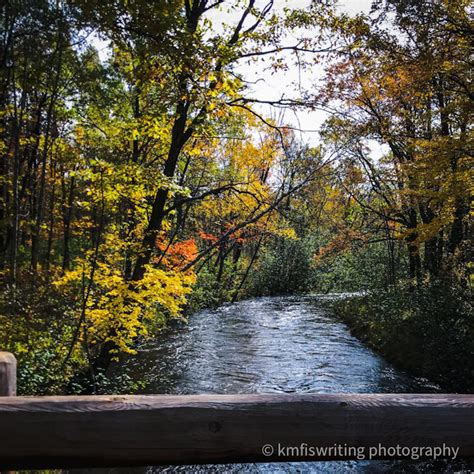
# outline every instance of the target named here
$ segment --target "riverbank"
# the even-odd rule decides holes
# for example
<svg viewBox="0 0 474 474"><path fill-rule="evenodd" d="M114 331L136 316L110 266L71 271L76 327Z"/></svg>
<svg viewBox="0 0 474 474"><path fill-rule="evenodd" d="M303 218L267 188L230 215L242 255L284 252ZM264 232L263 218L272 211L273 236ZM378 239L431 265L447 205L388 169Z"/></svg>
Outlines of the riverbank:
<svg viewBox="0 0 474 474"><path fill-rule="evenodd" d="M433 286L411 291L403 287L389 291L380 291L337 300L333 304L334 311L348 326L353 335L385 357L389 362L414 374L439 384L447 391L472 393L474 389L474 353L472 305L467 295Z"/></svg>

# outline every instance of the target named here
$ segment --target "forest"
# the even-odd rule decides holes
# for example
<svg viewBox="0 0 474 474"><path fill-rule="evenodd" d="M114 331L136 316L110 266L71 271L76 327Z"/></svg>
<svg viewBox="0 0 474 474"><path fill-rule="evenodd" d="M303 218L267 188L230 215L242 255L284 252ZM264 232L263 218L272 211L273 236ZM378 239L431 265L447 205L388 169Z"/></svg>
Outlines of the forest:
<svg viewBox="0 0 474 474"><path fill-rule="evenodd" d="M14 353L19 363L19 394L38 394L134 392L136 385L126 374L110 378L108 368L135 356L142 342L156 337L168 327L178 332L197 311L250 298L275 295L349 293L350 297L335 302L334 310L359 338L398 365L454 391L474 389L474 324L472 308L472 99L472 6L469 0L375 0L368 12L347 13L334 1L230 0L5 0L0 8L0 349ZM291 92L281 94L265 83L273 77Z"/></svg>

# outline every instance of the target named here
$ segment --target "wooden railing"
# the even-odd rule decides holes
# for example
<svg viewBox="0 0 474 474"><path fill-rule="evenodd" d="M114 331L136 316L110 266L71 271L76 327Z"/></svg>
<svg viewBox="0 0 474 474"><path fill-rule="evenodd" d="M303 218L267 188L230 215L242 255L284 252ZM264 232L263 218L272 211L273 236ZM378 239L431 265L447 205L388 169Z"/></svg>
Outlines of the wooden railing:
<svg viewBox="0 0 474 474"><path fill-rule="evenodd" d="M17 364L16 359L13 354L6 352L0 352L0 396L16 396L16 378Z"/></svg>
<svg viewBox="0 0 474 474"><path fill-rule="evenodd" d="M366 459L410 457L413 452L429 457L425 448L455 448L457 457L474 457L474 395L410 394L261 394L255 395L198 395L100 396L0 397L0 469L188 464L344 459L362 459L357 455L363 452ZM12 359L0 353L0 374L12 374ZM402 454L392 454L397 446L405 449ZM10 394L14 391L12 385L2 391ZM9 377L0 375L1 384ZM445 452L437 457L448 456Z"/></svg>

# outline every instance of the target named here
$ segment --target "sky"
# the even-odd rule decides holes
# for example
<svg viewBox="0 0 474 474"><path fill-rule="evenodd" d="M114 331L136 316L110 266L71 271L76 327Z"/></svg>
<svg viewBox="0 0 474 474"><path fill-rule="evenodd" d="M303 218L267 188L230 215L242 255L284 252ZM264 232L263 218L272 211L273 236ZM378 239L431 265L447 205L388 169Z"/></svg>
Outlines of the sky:
<svg viewBox="0 0 474 474"><path fill-rule="evenodd" d="M298 93L295 89L295 83L301 81L304 87L312 88L312 84L322 77L323 72L322 68L311 73L303 73L303 77L299 77L298 68L291 68L287 71L273 74L265 69L269 63L262 62L257 64L242 63L237 70L247 80L256 84L251 85L251 92L247 95L262 100L270 100L282 98L298 98ZM322 111L299 110L295 111L288 110L281 116L281 111L265 105L256 105L255 108L262 114L279 120L279 121L303 131L299 133L302 141L314 146L319 143L319 137L318 130L329 115ZM353 15L361 12L368 13L371 6L372 0L347 0L339 2L338 8L343 12ZM274 0L274 10L278 11L286 6L306 8L312 0ZM287 44L295 44L290 37ZM256 0L264 4L267 0Z"/></svg>

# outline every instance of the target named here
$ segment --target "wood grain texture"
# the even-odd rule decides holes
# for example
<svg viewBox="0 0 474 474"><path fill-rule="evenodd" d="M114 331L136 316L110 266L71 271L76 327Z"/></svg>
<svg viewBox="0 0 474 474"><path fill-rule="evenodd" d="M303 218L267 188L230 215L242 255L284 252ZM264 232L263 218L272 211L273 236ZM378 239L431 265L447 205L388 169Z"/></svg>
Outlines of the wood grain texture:
<svg viewBox="0 0 474 474"><path fill-rule="evenodd" d="M17 364L16 359L11 353L7 352L0 352L0 396L16 396L16 378ZM1 430L1 424L0 427Z"/></svg>
<svg viewBox="0 0 474 474"><path fill-rule="evenodd" d="M459 457L474 457L474 395L340 394L272 395L103 396L21 397L7 397L0 399L0 468L81 467L212 463L336 459L344 456L314 457L297 456L281 458L277 455L265 457L261 451L264 444L296 446L306 443L311 446L343 445L371 447L376 445L419 447L447 445L460 448Z"/></svg>

